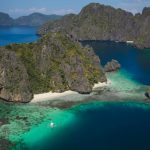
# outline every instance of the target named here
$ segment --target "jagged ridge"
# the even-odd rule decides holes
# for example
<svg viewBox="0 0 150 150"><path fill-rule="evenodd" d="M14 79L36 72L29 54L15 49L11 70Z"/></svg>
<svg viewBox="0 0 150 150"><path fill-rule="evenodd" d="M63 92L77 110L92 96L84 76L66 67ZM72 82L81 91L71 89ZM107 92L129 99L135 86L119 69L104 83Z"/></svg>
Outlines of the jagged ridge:
<svg viewBox="0 0 150 150"><path fill-rule="evenodd" d="M57 21L51 22L46 23L39 31L39 34L42 35L50 31L57 31L64 30L68 33L72 35L75 39L82 40L101 40L126 41L134 41L135 45L140 48L149 48L150 46L150 8L144 8L142 14L136 14L135 16L131 13L125 11L121 9L116 9L112 7L103 5L96 3L91 3L82 9L80 13L77 15L68 15Z"/></svg>

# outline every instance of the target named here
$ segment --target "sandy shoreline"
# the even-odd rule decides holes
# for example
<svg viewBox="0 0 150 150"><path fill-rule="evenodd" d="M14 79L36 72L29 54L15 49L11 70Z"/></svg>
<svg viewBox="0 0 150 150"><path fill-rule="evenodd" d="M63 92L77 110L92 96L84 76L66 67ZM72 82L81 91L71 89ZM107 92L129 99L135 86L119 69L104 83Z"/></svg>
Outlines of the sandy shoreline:
<svg viewBox="0 0 150 150"><path fill-rule="evenodd" d="M79 94L78 92L72 91L66 91L62 93L51 93L53 92L39 94L35 94L33 99L32 99L30 103L35 103L47 101L61 100L70 101L81 101L93 95L93 93L89 94ZM100 82L94 85L93 90L97 88L105 87L110 85L111 83L111 82L109 79L106 84L106 82L102 83L100 83Z"/></svg>
<svg viewBox="0 0 150 150"><path fill-rule="evenodd" d="M119 72L118 72L106 74L107 76L108 81L104 83L99 83L94 85L93 90L94 91L90 94L85 94L85 95L72 91L68 91L61 93L52 93L52 92L34 95L34 97L30 103L37 104L35 103L45 104L48 106L58 106L62 105L66 106L72 104L76 104L78 103L96 100L101 101L138 101L147 102L148 100L145 96L146 86L139 83L138 83L130 78L130 73L129 75L122 71L121 73L121 71Z"/></svg>

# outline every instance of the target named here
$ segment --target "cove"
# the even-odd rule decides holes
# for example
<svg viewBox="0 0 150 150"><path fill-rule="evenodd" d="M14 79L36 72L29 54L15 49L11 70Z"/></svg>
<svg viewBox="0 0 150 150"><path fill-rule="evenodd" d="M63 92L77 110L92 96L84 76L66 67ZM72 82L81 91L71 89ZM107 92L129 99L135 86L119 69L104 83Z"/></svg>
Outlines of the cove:
<svg viewBox="0 0 150 150"><path fill-rule="evenodd" d="M149 79L150 73L150 53L150 49L139 49L131 45L129 45L125 43L118 43L110 41L82 41L82 44L91 46L94 50L95 52L100 58L102 65L104 65L109 61L112 59L115 59L119 61L123 69L127 71L129 73L133 80L134 80L141 83L146 85L150 85L150 77Z"/></svg>

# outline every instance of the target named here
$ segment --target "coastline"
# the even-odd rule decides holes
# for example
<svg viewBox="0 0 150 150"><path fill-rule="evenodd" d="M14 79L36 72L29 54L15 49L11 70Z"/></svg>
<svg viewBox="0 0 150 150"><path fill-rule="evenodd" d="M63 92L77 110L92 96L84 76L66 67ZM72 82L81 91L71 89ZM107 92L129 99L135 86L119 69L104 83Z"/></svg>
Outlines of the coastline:
<svg viewBox="0 0 150 150"><path fill-rule="evenodd" d="M83 95L76 92L71 91L67 91L62 93L52 93L52 92L34 95L34 99L30 103L26 105L12 105L11 108L12 111L9 116L9 121L8 119L9 124L3 125L0 132L2 136L3 135L5 127L9 128L9 133L10 131L9 137L4 138L11 142L23 140L27 145L32 146L32 144L37 143L37 140L40 140L48 135L52 137L56 134L62 129L67 126L67 125L76 121L76 116L72 115L73 113L69 110L71 110L78 105L90 102L98 102L95 106L103 105L103 102L122 103L135 102L147 104L146 97L144 96L145 86L133 80L131 75L121 69L120 71L115 72L106 74L108 79L107 83L99 83L94 85L92 94ZM51 119L58 125L56 132L54 132L47 127ZM34 142L32 139L35 135L36 133L37 138L34 138ZM137 107L141 106L144 107L144 106L138 104ZM8 115L7 112L4 113ZM82 108L86 108L86 106ZM15 132L17 129L17 133ZM21 127L20 125L21 122Z"/></svg>
<svg viewBox="0 0 150 150"><path fill-rule="evenodd" d="M131 75L127 73L123 70L119 70L121 71L110 73L108 73L107 76L108 81L104 83L99 83L94 85L92 93L83 95L73 91L68 91L61 93L52 93L52 92L40 94L36 94L30 103L31 104L37 104L46 106L63 108L67 108L80 103L83 103L91 101L95 101L122 102L127 102L132 101L148 103L148 99L145 96L146 86L136 82L132 80Z"/></svg>
<svg viewBox="0 0 150 150"><path fill-rule="evenodd" d="M82 101L89 97L93 95L93 92L89 94L81 94L77 92L69 90L70 91L66 91L61 93L53 93L51 92L39 94L35 94L33 99L32 99L30 103L35 103L47 101L61 100L66 101ZM93 90L93 91L97 88L101 88L102 86L102 88L107 86L112 83L111 82L110 80L107 82L102 83L100 82L94 85Z"/></svg>

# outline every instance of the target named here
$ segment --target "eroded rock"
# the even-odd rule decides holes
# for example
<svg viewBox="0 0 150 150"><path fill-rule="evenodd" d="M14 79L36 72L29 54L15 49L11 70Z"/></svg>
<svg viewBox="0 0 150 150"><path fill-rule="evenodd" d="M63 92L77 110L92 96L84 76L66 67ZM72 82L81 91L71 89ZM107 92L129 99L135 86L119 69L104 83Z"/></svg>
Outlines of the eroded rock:
<svg viewBox="0 0 150 150"><path fill-rule="evenodd" d="M150 87L148 87L146 92L145 95L146 97L150 99Z"/></svg>
<svg viewBox="0 0 150 150"><path fill-rule="evenodd" d="M33 95L31 91L30 90L30 86L27 72L25 67L19 58L18 59L16 55L14 52L6 50L7 49L1 48L0 49L0 98L1 98L7 101L20 102L29 102L31 99Z"/></svg>
<svg viewBox="0 0 150 150"><path fill-rule="evenodd" d="M116 71L121 68L121 66L118 61L113 59L114 60L112 60L105 65L104 67L104 71L107 72L111 72Z"/></svg>

